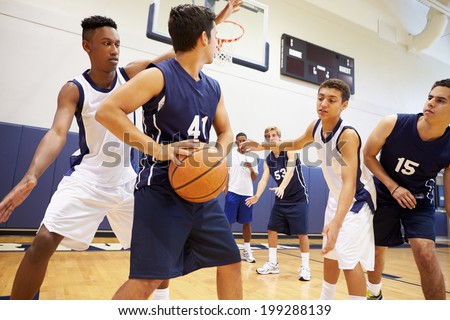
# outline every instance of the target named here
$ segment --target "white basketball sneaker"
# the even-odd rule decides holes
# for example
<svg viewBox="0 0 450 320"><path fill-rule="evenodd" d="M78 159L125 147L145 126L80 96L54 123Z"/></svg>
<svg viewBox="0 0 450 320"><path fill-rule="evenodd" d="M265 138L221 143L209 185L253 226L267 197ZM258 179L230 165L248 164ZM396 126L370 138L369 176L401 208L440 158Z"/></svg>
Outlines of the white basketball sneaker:
<svg viewBox="0 0 450 320"><path fill-rule="evenodd" d="M273 274L279 274L279 272L278 263L274 264L274 263L267 261L263 266L263 267L257 269L256 271L257 273L262 275Z"/></svg>
<svg viewBox="0 0 450 320"><path fill-rule="evenodd" d="M311 279L311 272L309 267L301 266L299 276L299 280L302 281L310 281Z"/></svg>

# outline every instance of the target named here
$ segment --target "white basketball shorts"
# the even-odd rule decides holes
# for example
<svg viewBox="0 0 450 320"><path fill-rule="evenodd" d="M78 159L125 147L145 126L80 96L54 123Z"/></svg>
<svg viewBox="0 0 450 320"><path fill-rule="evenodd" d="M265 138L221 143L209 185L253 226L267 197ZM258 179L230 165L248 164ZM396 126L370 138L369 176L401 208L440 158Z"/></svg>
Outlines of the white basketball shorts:
<svg viewBox="0 0 450 320"><path fill-rule="evenodd" d="M370 271L374 270L375 251L373 227L373 214L366 203L358 213L348 212L344 220L336 241L335 248L323 256L326 258L338 261L339 269L344 270L350 270L354 269L359 261L365 270ZM324 225L328 224L335 216L337 205L337 201L334 197L329 197L325 214ZM326 244L327 238L324 235L323 242L323 248Z"/></svg>
<svg viewBox="0 0 450 320"><path fill-rule="evenodd" d="M114 233L124 248L130 247L134 205L134 180L131 181L121 186L114 187L96 186L91 184L87 181L81 181L77 178L69 176L65 176L61 181L52 197L42 222L49 231L64 236L61 245L76 250L86 250L91 243L100 224L106 216Z"/></svg>

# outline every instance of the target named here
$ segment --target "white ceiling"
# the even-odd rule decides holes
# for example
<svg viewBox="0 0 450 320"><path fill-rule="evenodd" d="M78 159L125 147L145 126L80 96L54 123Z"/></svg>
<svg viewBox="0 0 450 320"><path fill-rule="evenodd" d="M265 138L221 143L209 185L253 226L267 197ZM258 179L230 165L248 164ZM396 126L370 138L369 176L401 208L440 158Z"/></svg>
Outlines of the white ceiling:
<svg viewBox="0 0 450 320"><path fill-rule="evenodd" d="M320 9L339 16L351 22L378 33L379 36L389 42L402 46L406 50L410 50L413 37L421 33L427 24L427 15L430 9L429 4L437 8L442 7L444 13L447 17L447 24L444 31L438 34L435 39L430 40L431 45L427 48L423 50L412 50L418 54L425 54L450 65L450 0L417 0L304 0L311 4L320 8ZM284 0L293 5L299 5L299 0Z"/></svg>

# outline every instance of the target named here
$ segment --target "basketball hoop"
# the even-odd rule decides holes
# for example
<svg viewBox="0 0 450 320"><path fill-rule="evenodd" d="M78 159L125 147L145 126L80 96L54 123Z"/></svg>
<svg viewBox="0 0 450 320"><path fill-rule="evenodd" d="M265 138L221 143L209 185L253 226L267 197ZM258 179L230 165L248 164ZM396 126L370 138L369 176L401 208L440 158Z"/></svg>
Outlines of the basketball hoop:
<svg viewBox="0 0 450 320"><path fill-rule="evenodd" d="M218 32L216 37L217 41L216 51L214 57L214 63L221 66L227 64L232 63L233 53L233 47L235 42L241 39L244 34L244 27L236 22L230 21L226 20L228 21L224 21L217 26Z"/></svg>

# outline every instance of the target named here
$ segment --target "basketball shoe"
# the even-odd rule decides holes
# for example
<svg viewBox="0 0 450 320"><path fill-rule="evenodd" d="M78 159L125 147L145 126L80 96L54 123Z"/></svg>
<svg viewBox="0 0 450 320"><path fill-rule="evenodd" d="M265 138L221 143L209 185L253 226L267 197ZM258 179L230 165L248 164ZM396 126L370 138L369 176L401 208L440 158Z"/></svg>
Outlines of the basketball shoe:
<svg viewBox="0 0 450 320"><path fill-rule="evenodd" d="M257 273L262 275L273 274L279 274L279 272L278 263L275 264L271 262L267 261L263 266L263 267L256 269L256 271Z"/></svg>
<svg viewBox="0 0 450 320"><path fill-rule="evenodd" d="M369 300L383 300L381 289L377 295L372 294L369 290L366 290L366 299Z"/></svg>
<svg viewBox="0 0 450 320"><path fill-rule="evenodd" d="M251 263L255 263L256 261L256 260L253 256L252 251L248 250L243 249L245 250L243 250L243 255L242 260L246 260L244 261Z"/></svg>
<svg viewBox="0 0 450 320"><path fill-rule="evenodd" d="M301 266L299 276L299 280L302 281L310 281L311 279L311 273L310 268L305 266Z"/></svg>

